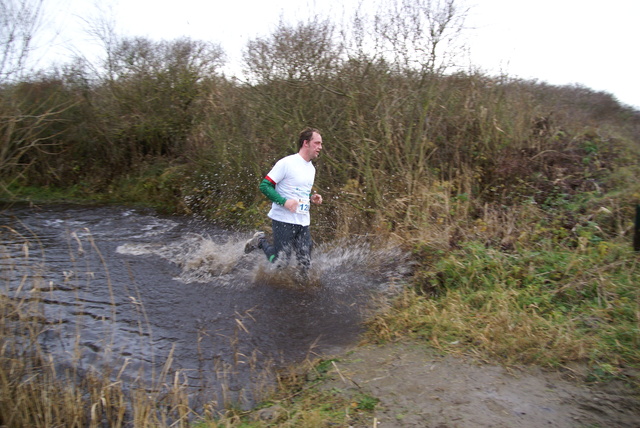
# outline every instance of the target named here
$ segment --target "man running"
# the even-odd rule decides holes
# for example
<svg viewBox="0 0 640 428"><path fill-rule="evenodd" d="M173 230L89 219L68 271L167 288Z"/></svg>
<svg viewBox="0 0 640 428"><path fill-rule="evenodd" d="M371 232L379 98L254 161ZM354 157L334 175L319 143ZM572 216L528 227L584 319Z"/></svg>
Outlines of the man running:
<svg viewBox="0 0 640 428"><path fill-rule="evenodd" d="M310 232L310 207L311 203L319 205L323 202L320 194L312 193L315 176L315 167L311 161L319 156L322 149L322 138L318 130L313 128L306 128L300 134L298 140L298 153L287 156L279 160L263 180L259 187L261 191L272 203L272 207L267 216L272 219L273 245L268 243L263 232L257 232L245 245L245 253L249 253L257 248L262 249L270 262L274 262L280 258L286 264L294 251L297 261L303 267L303 272L307 272L310 267L311 260L312 240Z"/></svg>

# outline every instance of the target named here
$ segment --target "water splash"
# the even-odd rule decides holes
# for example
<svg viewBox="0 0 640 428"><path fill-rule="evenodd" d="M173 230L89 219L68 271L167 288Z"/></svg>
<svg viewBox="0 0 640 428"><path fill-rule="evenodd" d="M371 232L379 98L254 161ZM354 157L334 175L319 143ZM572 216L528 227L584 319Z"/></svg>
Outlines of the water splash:
<svg viewBox="0 0 640 428"><path fill-rule="evenodd" d="M189 232L177 241L168 243L129 243L118 246L117 253L136 256L155 255L180 267L180 275L174 279L186 284L195 283L215 283L219 285L238 287L261 283L277 286L317 286L348 287L353 285L353 278L359 278L367 281L371 288L389 286L396 283L396 279L405 277L409 274L411 267L408 254L397 245L376 243L375 247L369 240L363 237L355 237L333 241L317 245L314 251L311 269L306 277L301 277L294 260L285 266L276 266L268 262L260 250L249 254L244 253L245 238L238 236L215 238Z"/></svg>

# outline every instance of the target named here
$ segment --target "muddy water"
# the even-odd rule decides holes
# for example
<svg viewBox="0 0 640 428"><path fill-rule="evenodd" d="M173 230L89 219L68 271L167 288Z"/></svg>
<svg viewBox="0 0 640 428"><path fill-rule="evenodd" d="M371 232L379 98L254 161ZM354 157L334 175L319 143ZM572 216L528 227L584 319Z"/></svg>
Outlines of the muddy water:
<svg viewBox="0 0 640 428"><path fill-rule="evenodd" d="M13 296L39 300L47 326L41 340L47 351L54 355L61 366L76 366L80 372L115 367L121 378L157 386L164 382L162 369L169 366L179 372L178 381L203 400L248 404L271 382L274 371L310 356L333 354L358 340L364 320L380 294L393 291L406 269L404 255L392 248L372 248L359 239L316 245L310 280L304 283L292 279L292 270L273 271L259 251L244 255L244 243L252 233L234 233L217 228L209 222L182 217L161 216L152 211L110 206L102 207L69 205L13 206L0 209L3 292Z"/></svg>

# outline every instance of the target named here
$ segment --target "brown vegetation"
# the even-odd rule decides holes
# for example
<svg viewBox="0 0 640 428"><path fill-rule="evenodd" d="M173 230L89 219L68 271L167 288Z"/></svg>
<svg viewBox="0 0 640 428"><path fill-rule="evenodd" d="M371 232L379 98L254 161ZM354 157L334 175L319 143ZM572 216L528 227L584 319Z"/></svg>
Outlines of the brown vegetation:
<svg viewBox="0 0 640 428"><path fill-rule="evenodd" d="M228 78L219 71L225 55L217 45L186 39L158 42L140 38L124 39L109 45L107 64L101 74L80 61L15 82L5 81L2 87L0 168L5 195L14 185L72 189L80 195L104 194L123 199L151 202L178 213L198 212L228 223L261 221L253 213L262 209L256 184L274 159L291 151L294 135L308 123L321 128L327 144L319 166L317 186L333 200L322 212L320 224L343 233L360 233L373 229L411 237L423 230L424 223L437 223L453 231L461 222L437 202L452 198L472 222L488 210L501 210L528 201L543 205L585 191L602 195L614 186L606 177L616 167L632 164L634 159L619 159L620 150L637 144L638 113L617 103L613 96L578 86L560 87L502 76L491 77L475 72L451 72L431 55L420 57L419 51L437 52L442 39L424 34L412 37L413 50L385 56L390 35L377 37L373 47L365 50L363 39L390 26L414 15L440 31L459 31L463 15L451 0L437 13L422 15L423 10L400 8L379 17L373 30L355 25L350 39L327 20L290 26L282 22L272 35L249 43L245 54L246 82Z"/></svg>
<svg viewBox="0 0 640 428"><path fill-rule="evenodd" d="M223 75L219 68L224 54L217 45L186 39L158 42L138 38L120 40L109 46L107 63L100 73L81 61L58 69L0 82L0 190L7 199L32 187L66 190L66 195L113 201L144 202L178 214L200 214L232 227L251 228L263 225L266 205L256 186L274 160L292 151L295 134L309 124L322 130L325 149L317 164L317 183L327 202L315 214L317 238L328 239L356 234L374 234L384 240L395 240L413 251L418 266L410 288L371 324L376 341L406 335L432 341L443 349L466 349L502 361L551 365L571 361L590 361L605 375L617 375L638 364L638 270L636 256L629 251L633 217L640 195L640 112L619 104L612 95L580 86L558 86L449 68L451 57L441 52L445 32L457 33L462 27L452 0L435 14L422 14L425 10L393 9L369 29L356 19L350 38L338 39L346 32L325 21L281 24L272 35L250 42L245 53L246 82ZM3 397L14 397L13 405L44 418L33 425L62 424L70 426L87 420L80 393L62 386L38 352L24 359L2 354L5 372L17 377L3 380ZM118 383L93 386L91 378L88 385L106 421L120 424L122 406L109 411ZM439 31L427 33L384 32L391 25L409 25L419 21ZM30 389L34 367L43 368L41 383L52 388ZM6 300L2 320L18 317L15 304ZM56 404L79 406L78 412L54 406L46 398L55 395L66 398ZM408 45L401 35L415 34Z"/></svg>

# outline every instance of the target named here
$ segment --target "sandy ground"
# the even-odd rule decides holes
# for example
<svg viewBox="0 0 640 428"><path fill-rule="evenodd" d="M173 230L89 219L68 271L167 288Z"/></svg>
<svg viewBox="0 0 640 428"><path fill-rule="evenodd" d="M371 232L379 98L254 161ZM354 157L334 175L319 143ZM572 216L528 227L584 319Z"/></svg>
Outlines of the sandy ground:
<svg viewBox="0 0 640 428"><path fill-rule="evenodd" d="M354 421L354 427L479 427L640 427L640 399L621 384L587 385L577 379L581 376L569 370L561 373L532 368L506 368L455 356L442 356L431 350L415 344L397 343L380 346L367 345L356 348L337 359L322 386L345 395L367 394L380 400L375 409L375 418L370 421Z"/></svg>

